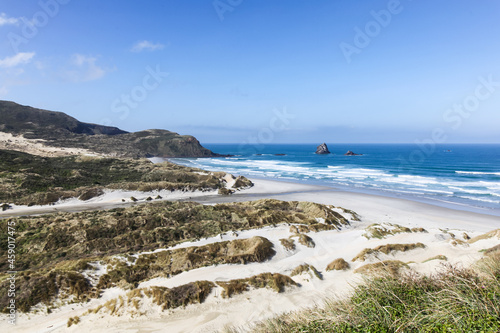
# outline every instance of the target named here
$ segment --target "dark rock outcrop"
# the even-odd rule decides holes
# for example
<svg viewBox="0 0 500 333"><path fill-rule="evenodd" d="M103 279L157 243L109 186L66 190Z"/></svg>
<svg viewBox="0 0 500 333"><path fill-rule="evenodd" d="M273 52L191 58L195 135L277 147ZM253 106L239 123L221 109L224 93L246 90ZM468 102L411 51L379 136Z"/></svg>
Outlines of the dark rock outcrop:
<svg viewBox="0 0 500 333"><path fill-rule="evenodd" d="M359 156L363 154L357 154L352 151L349 150L346 154L343 155L348 156Z"/></svg>
<svg viewBox="0 0 500 333"><path fill-rule="evenodd" d="M156 129L130 133L115 127L84 123L64 113L44 110L21 105L7 101L0 101L0 132L12 133L14 135L21 135L27 139L33 139L44 140L44 145L63 148L82 148L97 153L120 157L215 157L224 156L215 153L201 146L197 139L192 136L179 134L165 130Z"/></svg>
<svg viewBox="0 0 500 333"><path fill-rule="evenodd" d="M329 151L327 146L326 143L323 143L317 147L316 154L330 154L330 151Z"/></svg>

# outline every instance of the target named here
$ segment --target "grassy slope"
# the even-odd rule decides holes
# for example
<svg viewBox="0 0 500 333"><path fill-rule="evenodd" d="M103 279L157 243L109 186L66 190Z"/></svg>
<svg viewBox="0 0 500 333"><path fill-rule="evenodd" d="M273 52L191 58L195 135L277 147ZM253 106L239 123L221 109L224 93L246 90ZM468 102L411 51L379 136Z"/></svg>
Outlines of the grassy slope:
<svg viewBox="0 0 500 333"><path fill-rule="evenodd" d="M108 158L97 158L77 156L63 157L41 157L19 152L0 150L0 202L31 205L36 204L46 204L70 197L78 197L85 193L90 197L93 189L98 195L100 189L105 188L139 190L167 189L206 190L222 188L223 184L220 178L222 174L216 173L201 175L199 169L185 167L169 163L154 164L147 160Z"/></svg>
<svg viewBox="0 0 500 333"><path fill-rule="evenodd" d="M252 332L258 333L325 332L471 332L500 332L500 253L497 249L489 256L479 262L474 269L465 269L448 266L441 272L429 277L412 273L391 275L387 274L378 275L366 279L364 283L356 287L350 299L343 301L329 301L323 306L296 313L287 314L259 324Z"/></svg>

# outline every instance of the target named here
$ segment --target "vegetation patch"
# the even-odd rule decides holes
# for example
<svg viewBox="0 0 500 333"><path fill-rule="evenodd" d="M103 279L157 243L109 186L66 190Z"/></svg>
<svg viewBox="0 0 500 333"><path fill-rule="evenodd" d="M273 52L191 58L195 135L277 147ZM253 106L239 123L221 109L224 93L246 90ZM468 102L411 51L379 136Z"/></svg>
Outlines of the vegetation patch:
<svg viewBox="0 0 500 333"><path fill-rule="evenodd" d="M472 238L468 240L468 244L469 242L471 244L481 240L490 239L495 237L500 239L500 229L497 229L486 233Z"/></svg>
<svg viewBox="0 0 500 333"><path fill-rule="evenodd" d="M84 301L91 297L95 297L95 291L84 276L76 272L58 271L47 272L35 272L29 271L17 273L16 282L16 305L18 310L22 312L27 312L35 305L40 303L49 306L56 297L60 296L64 298L72 296L75 301ZM8 305L9 300L7 290L9 281L3 281L0 285L1 294L0 295L1 312L5 313L9 313Z"/></svg>
<svg viewBox="0 0 500 333"><path fill-rule="evenodd" d="M447 261L449 259L445 256L443 255L438 255L433 257L432 257L425 260L422 262L424 263L434 260L435 260Z"/></svg>
<svg viewBox="0 0 500 333"><path fill-rule="evenodd" d="M339 270L348 270L350 267L349 263L347 262L342 258L337 258L339 259L336 259L326 266L326 271Z"/></svg>
<svg viewBox="0 0 500 333"><path fill-rule="evenodd" d="M225 188L219 188L218 193L218 194L223 195L230 195L234 193L234 190L229 189Z"/></svg>
<svg viewBox="0 0 500 333"><path fill-rule="evenodd" d="M354 273L358 273L374 275L385 274L398 275L402 268L408 268L407 264L403 263L402 261L396 260L387 260L379 262L370 264L364 265L354 270Z"/></svg>
<svg viewBox="0 0 500 333"><path fill-rule="evenodd" d="M130 252L150 251L175 245L185 241L192 241L207 237L211 237L230 231L245 230L283 223L316 224L316 216L302 210L299 202L284 202L276 200L261 200L253 202L222 204L211 206L188 202L153 202L125 208L120 208L104 211L88 211L77 213L62 213L40 216L11 218L4 221L16 224L16 250L20 255L16 263L19 270L34 269L41 267L49 268L62 261L83 259L93 257L101 257ZM0 269L7 272L7 239L3 236L0 240ZM324 210L328 210L327 206L314 204L324 217ZM7 223L1 223L0 232L7 233ZM340 223L339 219L331 222Z"/></svg>
<svg viewBox="0 0 500 333"><path fill-rule="evenodd" d="M118 260L111 260L115 255L155 250L161 248L167 248L186 241L193 241L231 231L244 230L287 223L308 226L318 224L317 218L327 218L325 223L335 229L340 228L346 220L330 213L330 207L324 205L273 200L260 200L252 202L229 203L211 206L188 202L153 202L104 211L88 211L76 213L59 213L28 217L5 218L0 225L0 233L6 235L9 223L16 226L16 268L19 273L18 288L24 292L18 299L20 311L27 311L34 305L41 303L48 304L66 290L78 301L97 296L100 290L116 285L129 288L149 278L177 274L182 271L213 264L254 262L265 260L274 254L272 243L264 239L240 240L201 247L158 252L140 257L129 262ZM8 283L6 279L9 266L7 252L7 237L0 237L0 270L0 309L4 309L8 303L7 295ZM108 274L102 275L96 284L83 276L81 271L93 268L87 264L91 261L110 262ZM73 288L71 280L77 281ZM60 275L65 278L58 281ZM169 260L175 259L173 264Z"/></svg>
<svg viewBox="0 0 500 333"><path fill-rule="evenodd" d="M250 289L251 287L257 289L265 288L269 288L279 293L283 292L287 286L297 286L296 282L288 276L277 273L261 273L263 274L256 275L246 279L233 280L226 282L220 281L216 283L223 288L222 296L225 298L229 298L233 295L240 294Z"/></svg>
<svg viewBox="0 0 500 333"><path fill-rule="evenodd" d="M162 307L163 310L175 308L192 304L198 304L203 302L207 297L215 286L214 283L207 281L198 281L190 283L181 286L172 288L160 287L152 287L143 290L145 296L150 297L154 303Z"/></svg>
<svg viewBox="0 0 500 333"><path fill-rule="evenodd" d="M292 251L296 249L295 243L293 239L289 238L283 238L285 239L280 239L280 240L281 245L286 249L284 250Z"/></svg>
<svg viewBox="0 0 500 333"><path fill-rule="evenodd" d="M300 275L304 273L309 273L310 276L316 276L318 279L323 280L323 276L322 275L314 266L307 264L303 264L298 266L292 271L291 276L293 276Z"/></svg>
<svg viewBox="0 0 500 333"><path fill-rule="evenodd" d="M128 264L120 260L108 273L101 276L98 286L100 288L108 288L118 284L135 287L141 282L160 276L168 277L179 274L185 271L207 266L222 264L245 264L249 262L262 262L268 259L274 255L273 244L265 238L261 237L255 237L248 239L214 243L198 247L183 248L140 255L134 264Z"/></svg>
<svg viewBox="0 0 500 333"><path fill-rule="evenodd" d="M42 157L15 151L0 150L0 202L13 203L19 205L45 205L69 198L78 198L85 201L103 194L103 189L148 191L161 190L207 191L221 189L225 187L223 180L225 173L221 172L202 173L200 169L186 167L167 162L155 164L146 159L128 159L81 156L53 157ZM241 176L239 183L246 187L251 186L251 181Z"/></svg>
<svg viewBox="0 0 500 333"><path fill-rule="evenodd" d="M367 227L363 236L368 239L375 238L381 239L401 233L426 233L427 231L423 228L412 228L404 227L400 225L388 223L384 223L382 224L373 224Z"/></svg>
<svg viewBox="0 0 500 333"><path fill-rule="evenodd" d="M67 327L72 327L70 326L75 325L79 323L80 322L80 318L77 316L73 317L71 317L69 318L67 323Z"/></svg>
<svg viewBox="0 0 500 333"><path fill-rule="evenodd" d="M325 305L307 310L283 315L261 323L251 332L260 333L324 332L408 332L412 333L427 332L500 332L500 261L489 258L487 265L480 270L464 269L449 266L441 272L431 276L420 275L412 272L400 275L385 275L368 278L354 289L352 296L348 300L338 301L327 301Z"/></svg>
<svg viewBox="0 0 500 333"><path fill-rule="evenodd" d="M362 261L362 262L366 260L368 256L372 255L376 256L380 253L383 253L387 255L393 252L404 252L419 248L425 248L425 245L422 243L415 243L411 244L390 244L382 245L372 249L370 248L366 248L359 253L356 257L352 259L353 262L358 261Z"/></svg>
<svg viewBox="0 0 500 333"><path fill-rule="evenodd" d="M315 244L311 237L308 236L304 234L299 234L298 237L298 242L303 245L310 248L314 248L315 246Z"/></svg>
<svg viewBox="0 0 500 333"><path fill-rule="evenodd" d="M235 180L234 184L233 184L232 188L238 189L242 189L252 187L254 184L247 178L242 176L238 176Z"/></svg>
<svg viewBox="0 0 500 333"><path fill-rule="evenodd" d="M488 256L495 256L500 255L500 244L495 246L494 246L486 250L485 250L484 254Z"/></svg>

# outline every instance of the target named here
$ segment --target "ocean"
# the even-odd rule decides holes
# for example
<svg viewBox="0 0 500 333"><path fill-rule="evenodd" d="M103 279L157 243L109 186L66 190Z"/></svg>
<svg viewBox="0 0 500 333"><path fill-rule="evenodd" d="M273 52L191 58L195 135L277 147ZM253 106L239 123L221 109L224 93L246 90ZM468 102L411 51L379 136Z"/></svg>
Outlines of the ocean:
<svg viewBox="0 0 500 333"><path fill-rule="evenodd" d="M315 154L316 144L281 144L246 146L235 144L205 144L204 146L217 153L235 155L227 158L197 158L169 159L175 163L196 167L208 170L223 170L234 174L257 178L293 181L328 186L341 190L381 195L402 198L454 208L473 211L500 216L500 144L458 144L418 146L414 144L327 144L331 154L325 155ZM358 156L343 156L349 150L362 155Z"/></svg>

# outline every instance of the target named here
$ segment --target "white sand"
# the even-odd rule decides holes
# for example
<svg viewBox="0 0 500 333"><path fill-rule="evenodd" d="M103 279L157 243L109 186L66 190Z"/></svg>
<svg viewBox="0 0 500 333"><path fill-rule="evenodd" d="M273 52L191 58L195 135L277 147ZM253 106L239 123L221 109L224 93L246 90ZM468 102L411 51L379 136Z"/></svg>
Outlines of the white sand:
<svg viewBox="0 0 500 333"><path fill-rule="evenodd" d="M64 332L69 331L104 332L209 332L222 329L226 325L244 326L283 312L313 306L326 297L346 296L353 286L361 280L361 276L352 271L366 263L395 258L409 263L410 268L423 273L433 273L443 261L435 260L423 263L426 259L439 255L446 255L448 262L467 266L481 258L480 250L499 244L499 238L483 240L472 244L453 245L450 231L461 241L464 230L472 237L500 227L500 218L397 199L337 191L317 186L261 180L255 180L255 186L249 190L240 191L230 197L211 196L195 198L210 204L222 201L238 201L270 197L285 200L311 201L349 208L361 215L363 222L356 222L340 231L328 231L308 234L316 244L316 248L308 248L296 242L296 251L285 251L278 239L291 237L289 226L283 225L241 232L236 235L232 233L177 246L182 247L200 245L239 238L243 239L258 235L268 238L274 245L277 254L268 262L243 265L223 265L206 267L186 272L170 278L158 278L143 282L140 287L157 286L175 287L196 280L222 281L248 277L265 272L275 272L289 275L296 266L305 263L315 266L324 276L322 281L308 274L292 277L302 286L289 288L285 293L278 294L270 290L255 290L227 299L220 298L221 288L216 288L204 303L162 312L156 305L149 305L140 310L146 313L141 316L130 314L136 312L134 308L125 308L120 316L112 316L102 313L83 316L80 323L69 328L65 324L69 317L80 315L87 310L125 293L117 288L107 291L103 298L81 305L70 305L64 306L50 314L20 314L16 327L12 328L3 319L0 325L1 332ZM361 250L385 244L424 242L427 248L369 258L367 262L351 262L351 270L325 272L326 265L335 259L341 257L350 262ZM425 227L429 233L400 234L383 239L367 239L362 236L365 227L373 223L389 223L412 227Z"/></svg>

